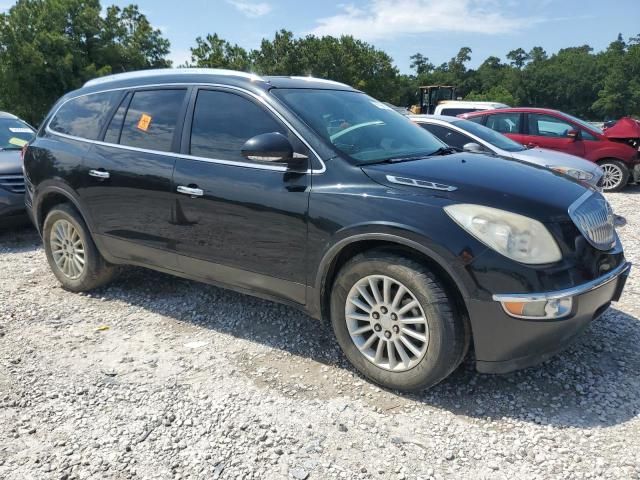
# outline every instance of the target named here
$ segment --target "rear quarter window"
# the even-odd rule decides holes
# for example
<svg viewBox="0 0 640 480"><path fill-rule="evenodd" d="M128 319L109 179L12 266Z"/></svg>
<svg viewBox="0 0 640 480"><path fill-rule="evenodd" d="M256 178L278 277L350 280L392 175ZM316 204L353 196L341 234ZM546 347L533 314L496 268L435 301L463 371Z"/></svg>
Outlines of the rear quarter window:
<svg viewBox="0 0 640 480"><path fill-rule="evenodd" d="M111 111L120 100L124 92L116 91L112 91L85 95L71 99L64 103L57 111L49 124L49 128L55 132L91 140L97 140L103 127L107 120Z"/></svg>

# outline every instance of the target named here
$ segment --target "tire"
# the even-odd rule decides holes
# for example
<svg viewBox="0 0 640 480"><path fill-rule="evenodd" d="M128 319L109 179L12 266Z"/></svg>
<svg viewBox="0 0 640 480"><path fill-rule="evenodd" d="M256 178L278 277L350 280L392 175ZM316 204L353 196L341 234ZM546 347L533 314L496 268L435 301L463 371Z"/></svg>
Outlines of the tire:
<svg viewBox="0 0 640 480"><path fill-rule="evenodd" d="M630 172L626 165L621 161L613 159L608 159L600 162L597 164L605 171L605 175L603 179L603 190L606 192L616 192L620 191L628 184L630 176Z"/></svg>
<svg viewBox="0 0 640 480"><path fill-rule="evenodd" d="M48 262L52 271L65 289L74 292L85 292L103 286L112 280L116 275L118 271L117 267L106 262L98 250L83 219L75 209L68 204L61 204L55 206L46 216L43 227L43 243ZM65 244L64 240L71 241ZM78 259L82 258L84 264Z"/></svg>
<svg viewBox="0 0 640 480"><path fill-rule="evenodd" d="M334 282L331 294L331 320L337 340L347 358L357 370L374 382L386 388L405 391L417 391L431 387L445 378L459 366L466 354L470 338L468 326L464 317L458 313L454 299L448 295L443 285L434 273L417 261L383 250L373 250L356 256L342 267ZM397 306L392 305L401 285L408 290ZM357 299L360 304L371 309L369 313L354 304L350 299ZM402 306L408 306L415 300L418 305L402 313ZM403 348L406 358L402 359L397 344ZM413 352L406 343L408 339L413 346ZM377 287L378 295L373 294L373 286ZM414 331L412 335L404 334L409 329ZM369 326L370 331L358 334ZM370 344L365 354L360 348L366 348ZM416 322L424 317L425 323ZM363 288L369 299L361 293ZM385 337L384 346L379 347ZM390 349L393 357L395 361L391 360Z"/></svg>

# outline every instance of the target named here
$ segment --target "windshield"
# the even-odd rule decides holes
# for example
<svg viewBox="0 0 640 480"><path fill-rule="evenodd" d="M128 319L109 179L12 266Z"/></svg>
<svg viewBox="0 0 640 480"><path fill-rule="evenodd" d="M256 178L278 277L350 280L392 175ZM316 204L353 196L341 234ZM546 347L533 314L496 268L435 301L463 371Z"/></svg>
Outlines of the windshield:
<svg viewBox="0 0 640 480"><path fill-rule="evenodd" d="M29 125L22 121L17 119L0 118L0 150L20 149L34 137L35 133L33 129Z"/></svg>
<svg viewBox="0 0 640 480"><path fill-rule="evenodd" d="M362 93L350 91L306 89L275 89L271 91L314 130L321 137L358 164L374 163L397 158L420 156L427 156L447 146L441 141L386 105Z"/></svg>
<svg viewBox="0 0 640 480"><path fill-rule="evenodd" d="M455 120L452 124L478 137L484 141L500 149L511 152L516 152L525 150L524 146L505 136L489 128L471 121L465 120Z"/></svg>
<svg viewBox="0 0 640 480"><path fill-rule="evenodd" d="M592 124L571 115L564 113L563 114L564 116L576 123L589 130L594 131L602 135L604 134L603 130L596 126Z"/></svg>

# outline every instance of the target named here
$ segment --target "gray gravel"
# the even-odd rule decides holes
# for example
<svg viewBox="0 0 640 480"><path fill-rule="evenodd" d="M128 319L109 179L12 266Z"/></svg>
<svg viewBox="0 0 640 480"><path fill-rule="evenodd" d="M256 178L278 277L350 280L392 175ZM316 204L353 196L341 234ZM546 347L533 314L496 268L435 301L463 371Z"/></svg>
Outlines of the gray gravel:
<svg viewBox="0 0 640 480"><path fill-rule="evenodd" d="M426 479L430 478L515 479L584 478L640 479L640 304L640 272L633 270L624 297L566 351L541 366L504 376L478 375L468 361L447 380L424 394L408 396L382 390L364 381L342 358L328 327L290 308L142 269L130 269L112 285L88 296L64 292L48 269L37 235L30 230L0 234L0 479L200 478L275 479ZM629 259L640 266L640 187L608 196L617 213L626 217L628 224L620 229Z"/></svg>

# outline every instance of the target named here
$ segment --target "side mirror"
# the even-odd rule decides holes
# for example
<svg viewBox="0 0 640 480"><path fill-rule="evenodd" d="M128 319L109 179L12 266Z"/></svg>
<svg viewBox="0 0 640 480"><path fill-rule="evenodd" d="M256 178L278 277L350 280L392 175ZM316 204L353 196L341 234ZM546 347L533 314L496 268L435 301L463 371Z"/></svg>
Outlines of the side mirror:
<svg viewBox="0 0 640 480"><path fill-rule="evenodd" d="M581 137L581 135L580 130L572 129L571 129L567 131L566 135L568 138L572 138L575 141L580 139Z"/></svg>
<svg viewBox="0 0 640 480"><path fill-rule="evenodd" d="M474 142L466 143L463 147L463 151L473 153L480 153L484 152L484 150L482 146Z"/></svg>
<svg viewBox="0 0 640 480"><path fill-rule="evenodd" d="M272 132L255 136L245 142L241 150L241 154L246 158L252 161L282 163L293 169L306 169L308 157L295 153L291 144L287 137L277 132Z"/></svg>

